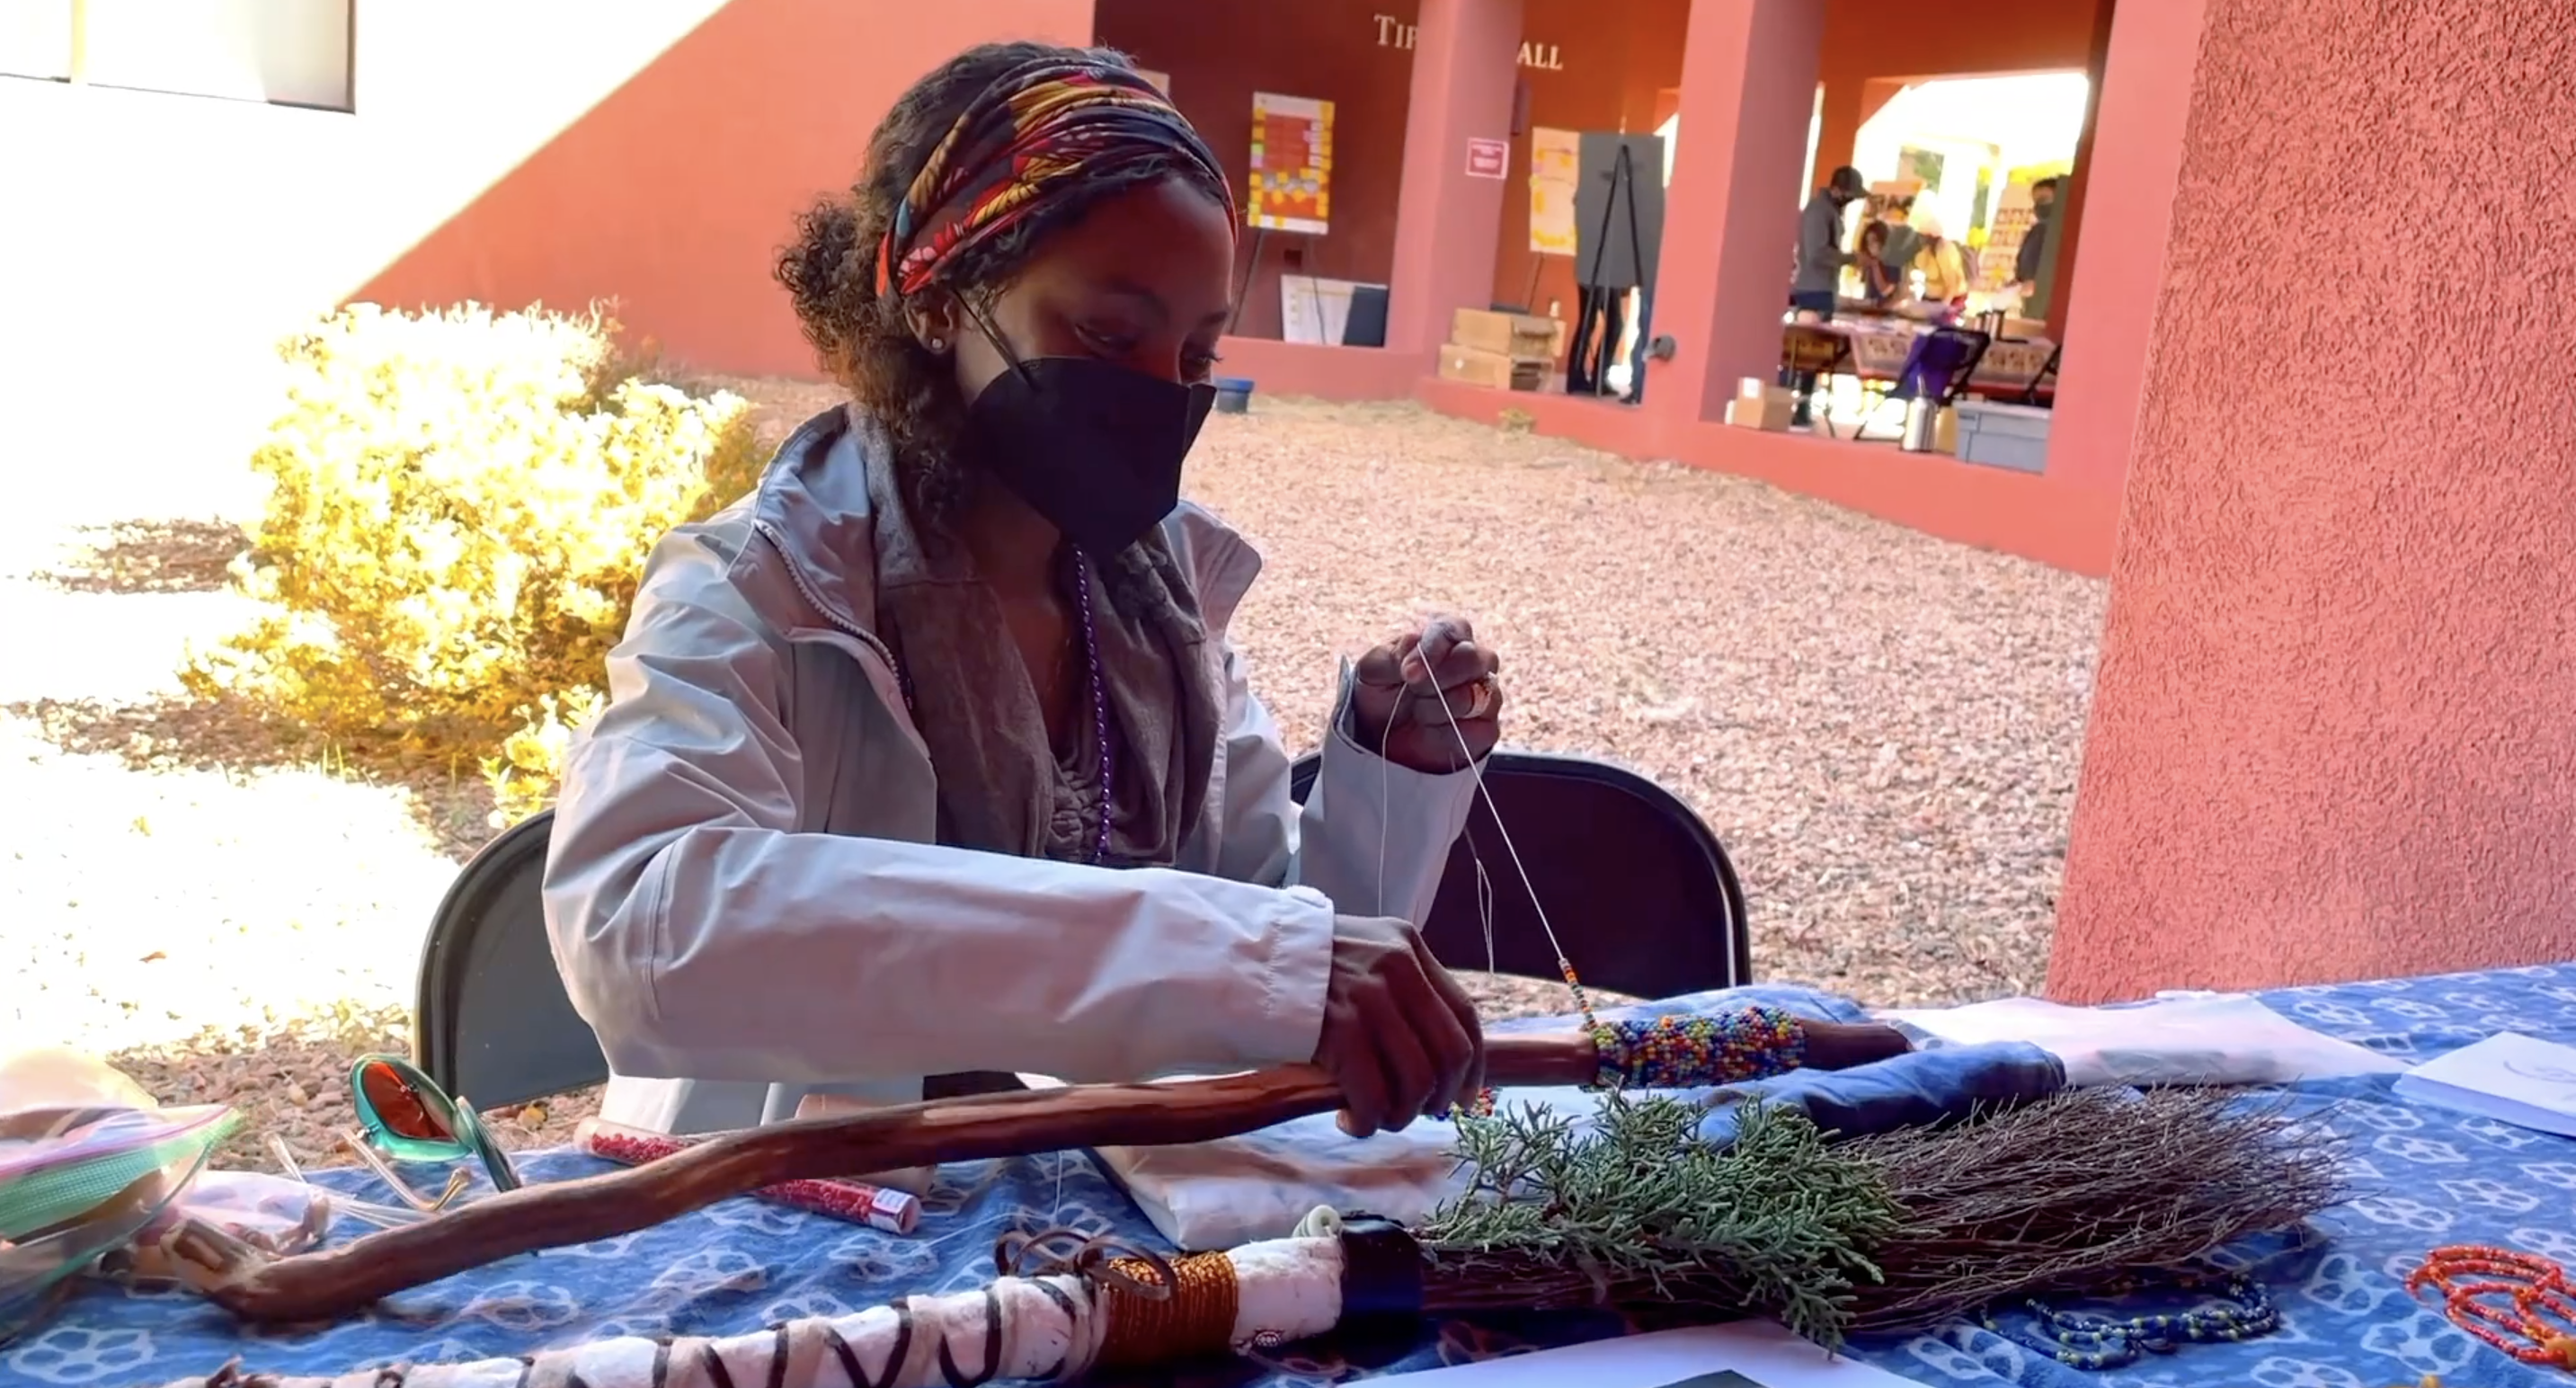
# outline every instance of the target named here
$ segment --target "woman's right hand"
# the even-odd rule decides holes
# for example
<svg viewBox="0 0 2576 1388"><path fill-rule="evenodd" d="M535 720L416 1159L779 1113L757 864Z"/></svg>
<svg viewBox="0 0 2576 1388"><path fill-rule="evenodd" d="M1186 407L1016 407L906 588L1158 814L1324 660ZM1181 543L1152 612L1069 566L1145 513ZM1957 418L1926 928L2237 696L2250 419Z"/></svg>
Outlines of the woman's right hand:
<svg viewBox="0 0 2576 1388"><path fill-rule="evenodd" d="M1313 1061L1336 1079L1347 1101L1340 1125L1355 1138L1403 1128L1418 1116L1442 1114L1483 1088L1483 1044L1475 1005L1427 949L1413 925L1393 918L1336 916L1320 1041Z"/></svg>

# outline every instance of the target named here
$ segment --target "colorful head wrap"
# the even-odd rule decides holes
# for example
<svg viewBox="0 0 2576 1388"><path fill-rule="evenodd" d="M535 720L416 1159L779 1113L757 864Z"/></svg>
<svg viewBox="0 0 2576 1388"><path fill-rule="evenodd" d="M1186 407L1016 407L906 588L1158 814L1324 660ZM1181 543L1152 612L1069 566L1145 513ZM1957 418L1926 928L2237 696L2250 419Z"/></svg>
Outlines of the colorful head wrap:
<svg viewBox="0 0 2576 1388"><path fill-rule="evenodd" d="M910 295L935 282L942 265L959 251L997 236L1053 199L1073 193L1085 180L1146 158L1177 159L1197 165L1233 211L1230 183L1198 133L1159 90L1130 68L1094 60L1051 57L1024 65L1000 77L974 99L930 155L898 209L878 253L877 288Z"/></svg>

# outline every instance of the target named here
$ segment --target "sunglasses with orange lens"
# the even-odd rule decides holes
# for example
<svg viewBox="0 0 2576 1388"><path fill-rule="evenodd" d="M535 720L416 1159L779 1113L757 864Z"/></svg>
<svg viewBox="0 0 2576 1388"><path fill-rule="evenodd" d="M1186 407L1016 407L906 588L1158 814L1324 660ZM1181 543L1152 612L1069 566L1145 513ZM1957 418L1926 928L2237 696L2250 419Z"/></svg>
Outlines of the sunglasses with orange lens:
<svg viewBox="0 0 2576 1388"><path fill-rule="evenodd" d="M506 1154L493 1141L470 1102L449 1096L406 1058L377 1054L359 1057L352 1065L351 1080L355 1108L370 1143L398 1161L437 1162L472 1158L481 1164L497 1191L515 1190L521 1184Z"/></svg>

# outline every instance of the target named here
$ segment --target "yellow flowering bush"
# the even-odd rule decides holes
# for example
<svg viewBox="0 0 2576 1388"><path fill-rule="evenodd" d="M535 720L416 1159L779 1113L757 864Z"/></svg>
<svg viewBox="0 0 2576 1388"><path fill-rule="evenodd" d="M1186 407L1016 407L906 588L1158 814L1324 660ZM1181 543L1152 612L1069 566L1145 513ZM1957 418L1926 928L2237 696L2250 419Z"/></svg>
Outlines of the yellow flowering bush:
<svg viewBox="0 0 2576 1388"><path fill-rule="evenodd" d="M495 785L501 822L541 808L550 799L570 737L604 702L604 656L621 634L650 547L671 526L707 516L755 486L761 463L745 399L725 392L699 395L629 374L602 316L458 309L414 316L356 304L282 343L290 401L252 460L274 489L234 578L266 611L214 650L193 653L182 676L195 693L239 695L379 766L479 764Z"/></svg>

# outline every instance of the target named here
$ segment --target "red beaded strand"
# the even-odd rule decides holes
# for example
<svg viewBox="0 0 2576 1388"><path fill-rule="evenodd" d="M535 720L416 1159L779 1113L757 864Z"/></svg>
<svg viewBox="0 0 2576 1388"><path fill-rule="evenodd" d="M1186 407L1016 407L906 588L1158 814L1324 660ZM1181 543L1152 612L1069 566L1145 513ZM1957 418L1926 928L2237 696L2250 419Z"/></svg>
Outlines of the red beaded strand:
<svg viewBox="0 0 2576 1388"><path fill-rule="evenodd" d="M2520 1362L2576 1371L2576 1293L2564 1268L2546 1257L2483 1245L2457 1245L2433 1249L2404 1283L2411 1297L2428 1284L2441 1290L2447 1317L2460 1328ZM2503 1297L2502 1306L2486 1299Z"/></svg>

